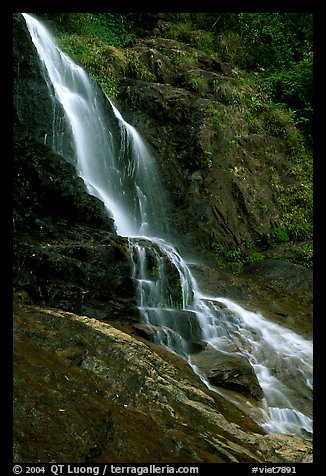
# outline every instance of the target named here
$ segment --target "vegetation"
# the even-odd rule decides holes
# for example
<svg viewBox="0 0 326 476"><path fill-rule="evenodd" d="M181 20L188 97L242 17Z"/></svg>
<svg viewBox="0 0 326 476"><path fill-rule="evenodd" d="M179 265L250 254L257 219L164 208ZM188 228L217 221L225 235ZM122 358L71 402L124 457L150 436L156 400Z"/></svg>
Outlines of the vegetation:
<svg viewBox="0 0 326 476"><path fill-rule="evenodd" d="M147 76L143 71L143 66L133 57L127 58L118 51L131 43L133 36L127 29L123 15L111 13L56 13L52 14L42 14L56 32L58 41L60 45L68 54L85 68L97 81L107 95L114 99L116 95L120 76L125 74L128 68L136 74ZM152 76L148 75L147 79L152 79Z"/></svg>
<svg viewBox="0 0 326 476"><path fill-rule="evenodd" d="M311 135L312 106L313 16L309 13L170 13L165 14L166 26L164 33L166 37L177 39L207 53L218 54L222 60L227 61L247 71L259 73L259 81L264 91L277 103L283 104L293 112L297 123L307 135ZM131 44L137 31L151 14L89 13L54 13L52 14L42 14L60 31L70 35L76 35L119 48L123 48Z"/></svg>
<svg viewBox="0 0 326 476"><path fill-rule="evenodd" d="M264 260L264 255L258 251L246 252L238 248L232 249L227 251L222 244L215 244L213 250L212 255L215 260L217 268L220 270L224 270L231 271L235 274L241 272L246 265L253 265L258 263Z"/></svg>
<svg viewBox="0 0 326 476"><path fill-rule="evenodd" d="M196 13L172 13L168 19L172 19L169 34L174 38L187 43L207 53L217 54L220 58L241 68L244 80L241 86L233 86L228 82L214 84L215 96L230 109L226 112L234 117L239 116L238 124L248 124L255 133L272 134L283 139L286 144L291 163L289 171L301 185L283 186L278 176L274 183L275 195L281 215L280 227L271 230L271 245L275 246L287 243L300 243L293 255L287 258L310 267L313 259L312 232L313 195L312 184L312 124L313 18L311 13L214 13L210 14ZM212 251L218 266L223 268L235 262L242 266L246 263L252 263L257 257L255 253L245 256L235 255L234 250L226 252L219 246ZM257 213L268 213L267 204L256 202ZM236 137L228 139L228 145L236 144Z"/></svg>
<svg viewBox="0 0 326 476"><path fill-rule="evenodd" d="M128 30L123 15L112 13L52 13L50 14L39 14L46 18L58 32L63 32L67 34L73 34L81 36L85 38L100 40L107 44L121 49L131 43L133 36Z"/></svg>
<svg viewBox="0 0 326 476"><path fill-rule="evenodd" d="M116 96L121 78L126 76L145 81L154 81L155 77L131 46L136 37L157 35L180 41L235 66L241 79L238 83L215 79L210 85L201 74L196 57L187 51L175 49L170 60L184 70L185 87L207 100L206 114L215 131L229 147L237 147L238 136L244 133L266 134L281 138L285 143L290 164L289 173L294 177L293 186L283 184L276 171L272 172L276 203L280 212L280 223L270 231L272 247L293 243L300 244L290 259L308 266L312 265L312 218L313 198L312 187L312 123L313 19L311 13L167 13L159 14L137 13L55 13L43 14L56 32L60 44L72 57L89 71L113 101ZM211 250L221 268L227 263L237 263L241 266L260 260L262 255L257 251L222 250L219 246ZM175 152L184 166L194 163L208 171L212 168L214 159L210 150L206 150L202 156L192 157L183 144L177 143ZM269 213L268 205L261 201L255 201L256 212L262 216ZM225 127L225 122L231 116L235 125L233 135ZM227 174L230 170L223 164L218 165Z"/></svg>
<svg viewBox="0 0 326 476"><path fill-rule="evenodd" d="M209 14L197 13L173 13L168 15L172 21L169 31L171 37L187 43L205 52L218 54L222 60L236 65L243 70L257 73L257 81L275 104L281 104L292 112L296 123L304 133L307 140L311 143L312 137L312 113L313 31L313 16L309 13L216 13Z"/></svg>
<svg viewBox="0 0 326 476"><path fill-rule="evenodd" d="M165 37L179 40L207 53L219 55L223 61L229 62L248 72L253 72L257 75L256 81L275 104L280 104L292 112L295 123L304 133L307 140L312 141L312 103L313 39L313 17L311 13L169 13L162 14L166 23L164 31ZM95 56L93 66L104 58L99 51L109 45L118 48L125 48L131 44L140 28L149 22L152 14L140 13L53 13L51 14L39 14L45 17L59 33L65 33L61 43L69 49L69 53L82 63L90 64L90 56ZM195 89L203 87L201 78L189 78ZM86 42L84 52L78 38L82 37ZM232 99L241 100L241 95Z"/></svg>

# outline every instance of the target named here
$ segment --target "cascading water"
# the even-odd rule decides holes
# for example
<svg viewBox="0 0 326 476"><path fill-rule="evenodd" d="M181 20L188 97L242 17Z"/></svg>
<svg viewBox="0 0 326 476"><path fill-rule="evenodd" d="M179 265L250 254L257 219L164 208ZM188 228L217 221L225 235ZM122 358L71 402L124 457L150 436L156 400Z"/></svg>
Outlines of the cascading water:
<svg viewBox="0 0 326 476"><path fill-rule="evenodd" d="M158 181L154 163L149 152L137 131L123 120L119 112L109 100L104 104L95 84L88 76L86 72L57 47L47 29L39 21L27 14L23 14L45 70L50 92L54 89L55 97L63 106L74 144L75 157L70 160L75 163L77 174L82 177L90 194L95 195L105 203L108 213L113 217L119 236L136 236L163 233L161 222L157 219L157 210L163 210L162 203L165 194ZM52 145L54 150L65 157L71 153L65 147L60 131L53 131L54 141ZM112 133L111 126L120 130L120 138L118 142ZM152 187L157 191L154 195L151 191ZM112 109L114 114L112 119Z"/></svg>
<svg viewBox="0 0 326 476"><path fill-rule="evenodd" d="M75 163L77 174L83 178L89 193L103 200L109 214L114 220L118 234L129 238L133 259L133 277L138 285L138 305L144 320L153 331L156 341L184 357L212 390L222 392L208 383L197 366L193 353L196 346L200 343L227 356L236 353L245 357L254 370L264 395L262 406L252 411L252 403L234 401L254 417L267 431L293 434L312 433L312 343L292 332L267 320L258 313L248 311L228 299L202 295L188 266L170 241L165 218L167 202L152 156L137 131L125 121L109 99L104 104L97 92L97 87L84 70L59 49L46 28L32 16L23 14L32 38L45 69L50 93L54 90L55 97L62 105L73 140L75 155L71 160ZM51 147L66 158L72 152L64 149L64 141L58 140L59 131Z"/></svg>

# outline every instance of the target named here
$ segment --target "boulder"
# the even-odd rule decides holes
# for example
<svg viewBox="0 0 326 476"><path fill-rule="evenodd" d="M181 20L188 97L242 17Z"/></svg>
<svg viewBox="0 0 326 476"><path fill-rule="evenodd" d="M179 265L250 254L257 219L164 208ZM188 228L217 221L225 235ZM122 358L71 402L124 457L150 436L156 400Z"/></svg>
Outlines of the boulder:
<svg viewBox="0 0 326 476"><path fill-rule="evenodd" d="M217 350L212 347L208 346L201 352L191 357L191 362L196 365L206 378L210 384L234 390L246 396L259 400L263 397L263 393L256 376L253 368L248 360L242 355L235 353L226 352Z"/></svg>

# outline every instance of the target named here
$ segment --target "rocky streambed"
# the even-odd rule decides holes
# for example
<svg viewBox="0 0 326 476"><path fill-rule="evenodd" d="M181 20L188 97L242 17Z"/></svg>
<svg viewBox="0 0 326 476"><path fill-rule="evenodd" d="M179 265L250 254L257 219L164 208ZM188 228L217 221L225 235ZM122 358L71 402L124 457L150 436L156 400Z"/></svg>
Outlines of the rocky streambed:
<svg viewBox="0 0 326 476"><path fill-rule="evenodd" d="M264 434L260 427L225 399L207 389L184 360L151 343L104 322L53 308L28 305L16 301L14 310L14 462L88 463L95 462L148 463L153 462L178 463L201 462L312 462L312 444L297 436Z"/></svg>

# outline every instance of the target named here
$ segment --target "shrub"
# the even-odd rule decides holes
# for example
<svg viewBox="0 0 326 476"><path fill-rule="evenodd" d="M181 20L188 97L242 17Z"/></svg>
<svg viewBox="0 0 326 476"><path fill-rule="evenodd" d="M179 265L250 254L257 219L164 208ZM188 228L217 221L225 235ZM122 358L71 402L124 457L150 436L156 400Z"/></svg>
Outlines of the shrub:
<svg viewBox="0 0 326 476"><path fill-rule="evenodd" d="M254 264L260 262L264 260L264 256L261 253L257 252L253 252L249 254L246 259L246 263L250 264Z"/></svg>
<svg viewBox="0 0 326 476"><path fill-rule="evenodd" d="M284 228L278 227L276 227L271 230L271 234L272 244L277 244L284 243L289 241L289 237L287 232Z"/></svg>

